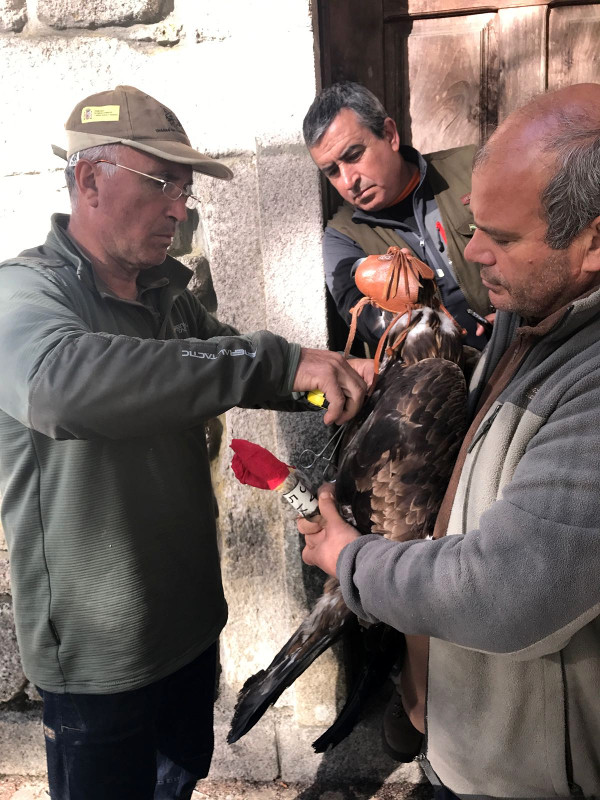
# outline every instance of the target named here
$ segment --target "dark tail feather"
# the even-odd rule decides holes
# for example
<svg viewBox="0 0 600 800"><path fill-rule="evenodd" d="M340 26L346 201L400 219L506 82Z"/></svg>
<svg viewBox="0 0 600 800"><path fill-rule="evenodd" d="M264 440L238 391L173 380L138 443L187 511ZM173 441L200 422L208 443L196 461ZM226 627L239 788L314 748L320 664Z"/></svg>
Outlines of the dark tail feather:
<svg viewBox="0 0 600 800"><path fill-rule="evenodd" d="M378 624L363 630L363 663L354 681L345 704L332 725L312 745L316 753L321 753L334 747L350 734L357 722L364 703L373 692L381 688L394 665L401 658L405 648L405 642L403 634L383 624Z"/></svg>
<svg viewBox="0 0 600 800"><path fill-rule="evenodd" d="M254 726L266 711L279 697L308 667L315 659L338 639L346 624L354 618L344 603L337 584L334 589L322 595L312 612L303 622L266 669L260 671L246 681L239 694L227 740L231 744L238 740Z"/></svg>

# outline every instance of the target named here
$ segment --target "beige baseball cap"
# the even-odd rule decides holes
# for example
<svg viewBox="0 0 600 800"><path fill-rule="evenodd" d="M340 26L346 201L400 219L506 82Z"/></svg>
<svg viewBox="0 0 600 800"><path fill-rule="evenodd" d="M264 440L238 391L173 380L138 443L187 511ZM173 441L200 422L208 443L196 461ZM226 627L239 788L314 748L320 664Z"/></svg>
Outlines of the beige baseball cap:
<svg viewBox="0 0 600 800"><path fill-rule="evenodd" d="M145 152L166 160L190 165L193 170L224 180L230 180L234 175L227 166L193 149L183 127L174 113L152 97L134 87L122 85L114 89L91 95L76 105L65 125L67 136L67 149L52 145L53 152L66 161L75 153L88 148L113 143L120 143Z"/></svg>

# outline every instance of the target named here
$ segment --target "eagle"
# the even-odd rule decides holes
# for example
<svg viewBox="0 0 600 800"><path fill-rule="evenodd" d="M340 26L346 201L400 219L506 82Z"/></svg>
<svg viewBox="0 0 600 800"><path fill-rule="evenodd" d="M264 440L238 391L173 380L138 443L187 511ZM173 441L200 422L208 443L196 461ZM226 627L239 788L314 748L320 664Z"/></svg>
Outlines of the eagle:
<svg viewBox="0 0 600 800"><path fill-rule="evenodd" d="M367 257L356 270L355 280L364 297L352 310L352 323L345 354L349 353L359 313L369 303L385 311L387 327L380 340L375 357L375 379L369 396L359 414L345 427L334 484L336 500L342 516L363 534L379 534L397 542L431 536L439 509L467 426L467 390L464 371L463 330L443 307L431 268L421 261L392 246L386 254ZM315 606L267 667L249 678L240 691L227 741L233 743L250 730L265 712L308 666L358 620L345 604L336 578L328 578ZM370 692L382 684L402 651L404 635L381 623L362 627L365 657L345 704L333 725L312 744L316 752L323 752L339 743L350 733Z"/></svg>

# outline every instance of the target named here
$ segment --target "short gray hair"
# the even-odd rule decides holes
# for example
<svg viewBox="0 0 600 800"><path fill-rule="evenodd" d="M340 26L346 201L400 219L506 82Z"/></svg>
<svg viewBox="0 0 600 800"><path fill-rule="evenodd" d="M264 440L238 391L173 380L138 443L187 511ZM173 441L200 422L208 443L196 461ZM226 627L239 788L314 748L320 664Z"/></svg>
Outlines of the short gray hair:
<svg viewBox="0 0 600 800"><path fill-rule="evenodd" d="M543 149L547 152L555 154L557 171L541 193L541 204L547 224L545 241L554 250L566 249L600 213L600 128L592 126L598 122L580 111L575 113L562 111L557 113L558 131L553 129Z"/></svg>
<svg viewBox="0 0 600 800"><path fill-rule="evenodd" d="M97 146L85 149L77 153L71 155L65 169L65 178L73 209L77 204L77 199L78 195L75 177L75 165L80 158L84 158L91 161L95 161L101 159L105 159L113 161L117 159L120 145L117 143ZM107 175L111 175L118 171L116 167L110 164L102 164L100 168L104 169Z"/></svg>
<svg viewBox="0 0 600 800"><path fill-rule="evenodd" d="M378 138L382 139L384 135L384 120L389 116L385 108L376 96L364 86L356 82L346 81L332 85L321 92L313 101L303 121L303 133L306 145L309 149L318 144L337 115L342 109L347 108L355 112L363 125L369 129Z"/></svg>

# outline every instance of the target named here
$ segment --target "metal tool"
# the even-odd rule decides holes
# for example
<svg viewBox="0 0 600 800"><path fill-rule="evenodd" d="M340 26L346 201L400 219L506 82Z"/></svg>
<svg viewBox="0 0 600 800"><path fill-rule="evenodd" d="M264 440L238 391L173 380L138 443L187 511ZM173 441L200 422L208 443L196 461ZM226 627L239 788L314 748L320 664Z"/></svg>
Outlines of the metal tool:
<svg viewBox="0 0 600 800"><path fill-rule="evenodd" d="M323 472L321 478L324 481L329 481L333 479L337 468L336 459L337 453L342 440L345 428L345 423L333 434L323 447L321 451L317 452L310 449L306 449L300 454L298 462L298 467L302 472L307 473L312 477L314 473L318 472L318 465L323 465Z"/></svg>

